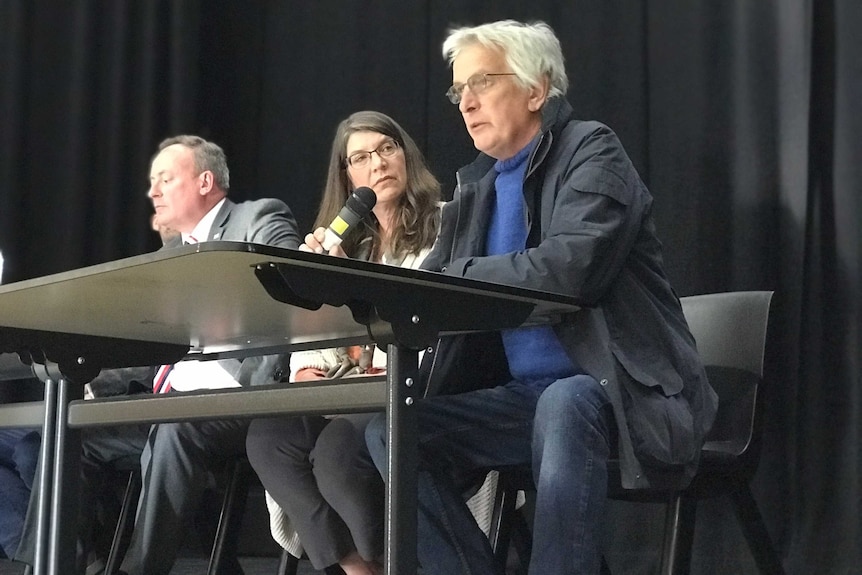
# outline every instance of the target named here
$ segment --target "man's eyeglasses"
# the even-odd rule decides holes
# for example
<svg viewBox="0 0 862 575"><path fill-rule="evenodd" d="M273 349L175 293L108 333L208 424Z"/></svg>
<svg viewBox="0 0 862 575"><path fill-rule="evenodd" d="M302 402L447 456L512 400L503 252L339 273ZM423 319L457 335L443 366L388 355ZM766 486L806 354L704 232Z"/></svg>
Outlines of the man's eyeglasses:
<svg viewBox="0 0 862 575"><path fill-rule="evenodd" d="M466 83L455 83L447 90L446 95L451 102L456 105L460 103L465 88L469 87L474 94L479 94L493 84L492 77L501 76L512 76L517 75L514 73L482 73L475 74L467 79Z"/></svg>
<svg viewBox="0 0 862 575"><path fill-rule="evenodd" d="M372 154L377 153L380 158L389 158L393 156L399 151L400 147L396 141L390 139L385 141L374 150L366 151L356 151L346 158L346 164L356 169L364 168L370 163Z"/></svg>

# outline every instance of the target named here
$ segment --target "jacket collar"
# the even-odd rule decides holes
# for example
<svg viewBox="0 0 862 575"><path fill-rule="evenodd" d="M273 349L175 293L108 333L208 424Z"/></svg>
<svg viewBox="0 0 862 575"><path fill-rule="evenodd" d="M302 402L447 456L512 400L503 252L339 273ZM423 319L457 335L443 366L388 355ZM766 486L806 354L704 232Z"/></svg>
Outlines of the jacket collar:
<svg viewBox="0 0 862 575"><path fill-rule="evenodd" d="M231 213L235 205L230 199L226 197L213 222L210 229L208 240L220 240L224 230L229 221Z"/></svg>
<svg viewBox="0 0 862 575"><path fill-rule="evenodd" d="M570 104L561 96L555 96L547 100L542 112L542 132L547 132L551 131L558 132L563 126L569 122L573 114L573 110Z"/></svg>
<svg viewBox="0 0 862 575"><path fill-rule="evenodd" d="M209 234L205 241L214 240L220 240L225 227L229 220L230 215L235 205L229 198L225 198L210 228ZM161 249L178 247L183 245L182 237L178 235L163 245Z"/></svg>
<svg viewBox="0 0 862 575"><path fill-rule="evenodd" d="M556 136L570 120L573 114L572 106L562 97L556 96L548 99L542 110L542 124L541 131L539 136L540 140L529 161L528 174L543 162ZM472 163L460 169L457 173L458 184L457 195L461 186L476 182L488 173L493 167L496 160L484 153L480 153Z"/></svg>

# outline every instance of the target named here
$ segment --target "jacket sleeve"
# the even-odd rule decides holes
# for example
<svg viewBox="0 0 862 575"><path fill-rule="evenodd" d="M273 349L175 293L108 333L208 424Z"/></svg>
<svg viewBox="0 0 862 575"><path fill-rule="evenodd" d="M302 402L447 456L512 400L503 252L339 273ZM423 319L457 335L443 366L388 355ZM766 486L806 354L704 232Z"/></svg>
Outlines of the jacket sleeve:
<svg viewBox="0 0 862 575"><path fill-rule="evenodd" d="M152 391L154 373L154 367L132 367L126 368L103 369L89 384L94 397L105 397L132 394Z"/></svg>
<svg viewBox="0 0 862 575"><path fill-rule="evenodd" d="M448 264L448 260L452 247L460 202L457 198L445 204L441 211L441 227L434 245L419 267L420 269L438 272L444 269Z"/></svg>
<svg viewBox="0 0 862 575"><path fill-rule="evenodd" d="M247 240L254 243L294 249L298 248L301 243L300 236L295 219L289 207L282 201L275 199L264 199L256 202L257 212L248 229Z"/></svg>
<svg viewBox="0 0 862 575"><path fill-rule="evenodd" d="M596 122L588 122L574 129L589 127L590 131L582 136L565 130L559 135L561 150L549 152L543 180L540 184L542 236L538 245L516 253L455 259L447 268L447 273L478 279L574 296L584 305L594 305L604 294L622 269L637 238L644 215L649 204L649 196L615 135L610 129Z"/></svg>
<svg viewBox="0 0 862 575"><path fill-rule="evenodd" d="M320 349L295 352L291 355L289 363L290 367L290 372L289 381L295 381L296 375L301 369L312 368L328 371L338 363L339 359L335 348Z"/></svg>

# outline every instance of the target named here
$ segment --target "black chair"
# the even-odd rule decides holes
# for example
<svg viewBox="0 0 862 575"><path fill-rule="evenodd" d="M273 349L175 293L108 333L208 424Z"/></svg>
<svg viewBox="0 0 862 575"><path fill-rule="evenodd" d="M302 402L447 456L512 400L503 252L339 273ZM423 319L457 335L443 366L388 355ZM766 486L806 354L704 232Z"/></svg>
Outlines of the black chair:
<svg viewBox="0 0 862 575"><path fill-rule="evenodd" d="M129 542L130 534L134 521L135 512L142 487L140 471L136 469L129 471L118 518L111 544L107 557L104 569L105 575L113 575L117 573L121 561Z"/></svg>
<svg viewBox="0 0 862 575"><path fill-rule="evenodd" d="M253 472L246 458L239 457L229 463L225 471L225 482L218 522L208 565L207 575L219 575L223 573L236 571L238 540L250 483ZM128 543L141 490L141 476L139 470L129 471L128 478L115 531L107 558L104 571L105 575L113 575L117 573Z"/></svg>
<svg viewBox="0 0 862 575"><path fill-rule="evenodd" d="M689 573L697 504L700 499L726 495L730 497L745 537L760 571L766 574L783 574L783 567L769 536L749 485L758 464L763 404L760 384L770 382L764 371L764 364L772 291L719 293L681 298L685 318L695 338L711 384L719 396L718 415L703 447L700 467L692 483L683 491L623 490L613 471L616 461L610 461L608 497L612 499L667 503L667 511L660 574ZM513 501L514 489L535 489L527 469L505 473L504 488L499 495L495 537L491 539L499 559L503 561L508 552L509 538L521 543L518 549L523 565L529 553L529 533L521 519L516 519Z"/></svg>

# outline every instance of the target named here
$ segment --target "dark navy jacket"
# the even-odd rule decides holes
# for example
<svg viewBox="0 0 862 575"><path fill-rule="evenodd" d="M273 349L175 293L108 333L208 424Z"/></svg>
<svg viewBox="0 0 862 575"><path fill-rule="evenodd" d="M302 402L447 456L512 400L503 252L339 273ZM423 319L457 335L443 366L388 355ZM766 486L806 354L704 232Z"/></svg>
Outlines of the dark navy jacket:
<svg viewBox="0 0 862 575"><path fill-rule="evenodd" d="M551 98L544 107L541 138L529 162L523 188L530 218L530 234L525 252L482 257L494 192L494 159L482 154L471 164L460 170L454 199L443 208L440 238L422 268L454 275L570 295L584 306L579 312L567 315L554 328L573 360L604 386L612 402L617 426L622 484L626 488L685 484L695 471L701 446L716 414L717 396L710 387L677 298L664 274L660 247L651 215L652 199L614 133L601 123L572 120L572 108L561 98ZM442 339L435 354L427 354L424 368L429 375L429 388L451 393L482 386L505 384L509 375L500 365L503 355L487 335L473 341L465 335Z"/></svg>

